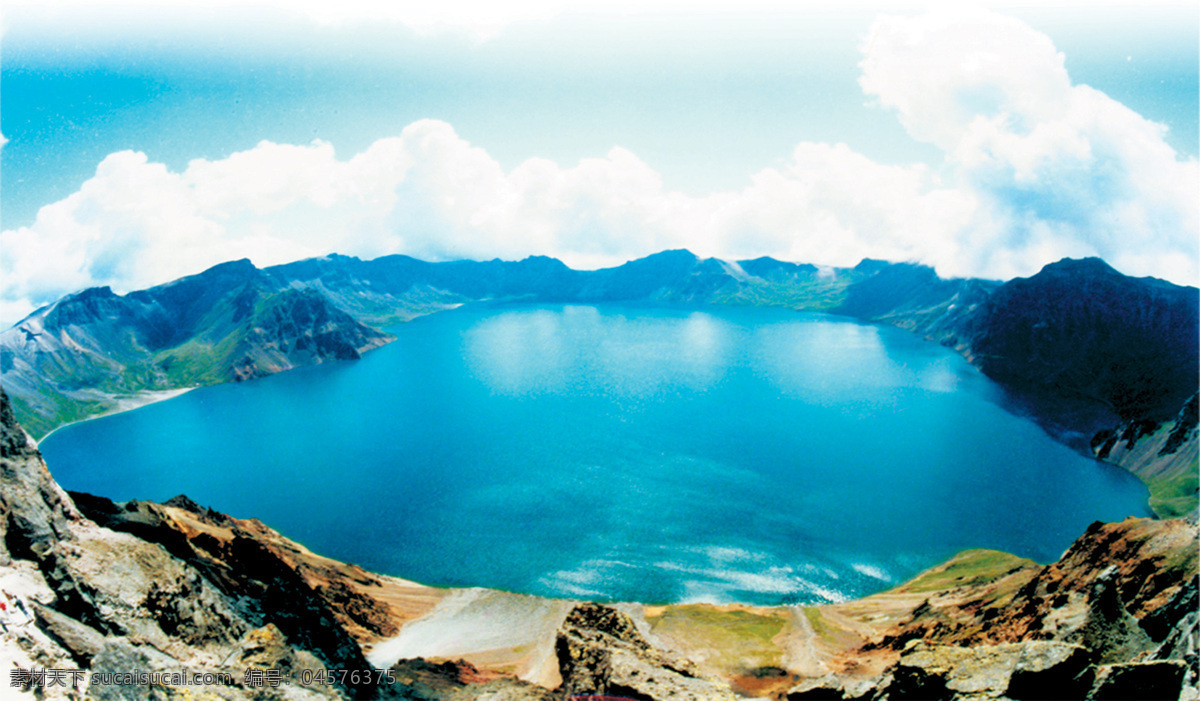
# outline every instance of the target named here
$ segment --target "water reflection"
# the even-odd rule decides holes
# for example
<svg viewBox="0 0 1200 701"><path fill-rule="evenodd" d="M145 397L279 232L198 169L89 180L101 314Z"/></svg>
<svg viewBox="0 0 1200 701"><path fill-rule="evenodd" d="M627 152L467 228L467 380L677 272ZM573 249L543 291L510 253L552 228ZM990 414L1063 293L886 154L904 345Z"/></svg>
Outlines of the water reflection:
<svg viewBox="0 0 1200 701"><path fill-rule="evenodd" d="M675 388L703 391L721 380L730 362L731 325L703 311L681 312L679 318L642 317L583 305L569 305L556 312L543 309L515 310L483 321L465 332L463 352L471 374L495 393L511 395L581 392L621 397L646 397L660 395Z"/></svg>

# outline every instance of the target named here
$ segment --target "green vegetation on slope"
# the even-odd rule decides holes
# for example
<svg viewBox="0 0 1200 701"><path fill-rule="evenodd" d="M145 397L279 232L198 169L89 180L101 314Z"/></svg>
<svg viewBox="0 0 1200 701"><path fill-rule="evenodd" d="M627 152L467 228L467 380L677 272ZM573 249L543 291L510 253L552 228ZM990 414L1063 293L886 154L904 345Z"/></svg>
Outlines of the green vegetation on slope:
<svg viewBox="0 0 1200 701"><path fill-rule="evenodd" d="M1019 570L1037 566L1037 562L1000 551L981 549L975 549L959 553L945 563L920 573L917 577L894 590L900 592L932 592L967 586L974 586L987 583Z"/></svg>
<svg viewBox="0 0 1200 701"><path fill-rule="evenodd" d="M39 440L59 426L93 417L105 411L105 406L102 402L73 400L56 393L47 393L39 396L40 400L53 406L50 410L51 416L47 417L40 412L34 411L24 399L15 396L10 398L15 414L29 418L28 423L24 426L29 434Z"/></svg>
<svg viewBox="0 0 1200 701"><path fill-rule="evenodd" d="M647 618L655 635L678 641L686 641L692 658L706 658L709 663L724 669L736 669L747 671L781 665L781 649L772 640L782 632L787 623L785 612L762 614L741 610L727 610L704 604L667 606L657 615L647 613ZM695 654L698 649L709 654Z"/></svg>
<svg viewBox="0 0 1200 701"><path fill-rule="evenodd" d="M300 365L357 358L360 353L390 341L390 336L360 323L313 289L277 289L247 262L214 268L198 276L123 297L104 288L66 297L24 326L5 331L4 350L12 353L5 365L4 382L21 422L39 439L58 426L114 411L136 396L149 391L173 390L253 378Z"/></svg>
<svg viewBox="0 0 1200 701"><path fill-rule="evenodd" d="M1149 506L1159 518L1173 518L1182 517L1195 511L1200 503L1198 496L1200 488L1200 460L1193 456L1191 472L1161 479L1153 479L1146 481L1150 491Z"/></svg>
<svg viewBox="0 0 1200 701"><path fill-rule="evenodd" d="M859 638L854 632L846 630L829 621L822 612L821 607L804 607L803 613L813 632L818 638L832 649L836 649L854 644Z"/></svg>
<svg viewBox="0 0 1200 701"><path fill-rule="evenodd" d="M165 372L171 385L178 386L218 384L232 379L230 365L240 339L240 334L232 333L214 344L204 339L192 339L177 347L156 354L155 361Z"/></svg>
<svg viewBox="0 0 1200 701"><path fill-rule="evenodd" d="M848 271L842 271L838 276L826 278L818 277L807 279L802 278L776 283L758 280L747 282L739 286L728 286L713 296L712 302L722 304L757 306L777 306L806 311L823 312L837 308L845 301L849 287L855 278Z"/></svg>

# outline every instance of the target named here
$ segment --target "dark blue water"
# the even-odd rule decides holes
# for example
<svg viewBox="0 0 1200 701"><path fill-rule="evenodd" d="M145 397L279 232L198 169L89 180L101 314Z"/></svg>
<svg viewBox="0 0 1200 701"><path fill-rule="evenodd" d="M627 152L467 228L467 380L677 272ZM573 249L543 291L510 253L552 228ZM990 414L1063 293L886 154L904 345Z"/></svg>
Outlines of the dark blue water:
<svg viewBox="0 0 1200 701"><path fill-rule="evenodd" d="M458 309L397 326L397 340L360 360L294 371L252 382L203 388L167 402L65 428L46 439L41 448L63 486L114 498L162 500L184 492L199 503L241 517L256 517L320 553L431 584L484 586L547 595L650 601L741 601L767 604L832 600L878 591L969 547L998 548L1046 562L1055 559L1091 522L1147 514L1145 488L1131 475L1073 454L1030 422L999 409L1000 391L956 354L899 330L774 309L675 309L608 306L514 306Z"/></svg>

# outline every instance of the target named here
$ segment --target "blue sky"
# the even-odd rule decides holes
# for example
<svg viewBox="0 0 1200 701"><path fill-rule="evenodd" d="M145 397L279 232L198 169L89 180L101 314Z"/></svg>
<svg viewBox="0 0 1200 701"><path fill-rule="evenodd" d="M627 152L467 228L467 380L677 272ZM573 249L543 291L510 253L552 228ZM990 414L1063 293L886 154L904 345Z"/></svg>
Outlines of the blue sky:
<svg viewBox="0 0 1200 701"><path fill-rule="evenodd" d="M789 4L649 3L482 5L451 2L423 8L348 0L340 3L8 3L0 52L0 225L0 319L9 320L66 292L95 283L136 290L243 254L261 265L335 251L366 256L397 252L432 258L557 255L579 266L607 265L672 246L733 258L767 255L828 265L851 265L863 256L919 260L946 274L1003 277L1030 273L1063 255L1102 255L1126 272L1196 284L1196 176L1200 13L1194 4L1019 3L951 13L916 3Z"/></svg>

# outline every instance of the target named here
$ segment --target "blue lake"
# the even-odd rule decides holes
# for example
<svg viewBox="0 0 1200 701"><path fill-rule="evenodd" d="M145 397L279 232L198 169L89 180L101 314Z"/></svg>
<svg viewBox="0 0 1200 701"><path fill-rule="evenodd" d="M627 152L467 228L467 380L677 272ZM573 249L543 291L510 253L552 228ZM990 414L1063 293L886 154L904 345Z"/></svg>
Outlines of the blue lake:
<svg viewBox="0 0 1200 701"><path fill-rule="evenodd" d="M251 382L203 388L166 402L63 428L40 446L62 486L122 500L163 500L183 492L199 503L239 517L255 517L322 554L430 584L489 587L543 595L657 602L706 601L770 604L837 600L882 590L966 548L997 548L1046 562L1055 559L1093 521L1148 514L1145 487L1127 473L1082 457L1054 441L1032 422L1004 411L1004 393L956 354L904 331L777 309L521 305L463 307L391 328L398 340L355 361L301 369Z"/></svg>

